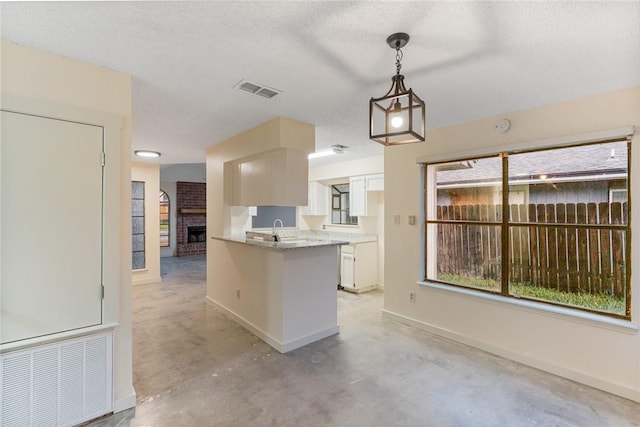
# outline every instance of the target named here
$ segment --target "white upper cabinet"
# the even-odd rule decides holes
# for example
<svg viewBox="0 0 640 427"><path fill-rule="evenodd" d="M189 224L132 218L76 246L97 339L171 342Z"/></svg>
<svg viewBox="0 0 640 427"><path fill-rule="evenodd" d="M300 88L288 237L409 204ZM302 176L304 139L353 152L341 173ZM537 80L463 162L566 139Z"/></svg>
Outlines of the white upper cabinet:
<svg viewBox="0 0 640 427"><path fill-rule="evenodd" d="M367 191L367 176L356 176L349 179L350 186L349 193L349 207L351 216L377 216L377 196L374 194Z"/></svg>
<svg viewBox="0 0 640 427"><path fill-rule="evenodd" d="M300 206L300 215L316 215L323 216L329 214L329 187L317 181L308 182L308 202L307 206Z"/></svg>
<svg viewBox="0 0 640 427"><path fill-rule="evenodd" d="M237 206L299 206L307 204L308 194L308 162L306 153L300 150L290 149L282 149L239 161L234 164L233 181L233 196L232 205Z"/></svg>
<svg viewBox="0 0 640 427"><path fill-rule="evenodd" d="M370 175L365 176L366 182L366 187L367 191L384 191L384 174L376 174Z"/></svg>

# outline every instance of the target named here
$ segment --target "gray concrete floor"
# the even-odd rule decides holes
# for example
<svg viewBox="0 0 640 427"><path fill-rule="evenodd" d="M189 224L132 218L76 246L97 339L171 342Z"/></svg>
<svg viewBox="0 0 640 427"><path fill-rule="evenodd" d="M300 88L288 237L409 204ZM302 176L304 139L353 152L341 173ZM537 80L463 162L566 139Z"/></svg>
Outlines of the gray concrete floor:
<svg viewBox="0 0 640 427"><path fill-rule="evenodd" d="M340 334L282 355L205 302L205 261L203 256L162 259L162 282L133 287L133 319L134 383L138 400L136 408L93 422L91 427L138 426L521 426L640 426L640 404L521 365L383 318L383 293L378 291L356 295L338 291Z"/></svg>

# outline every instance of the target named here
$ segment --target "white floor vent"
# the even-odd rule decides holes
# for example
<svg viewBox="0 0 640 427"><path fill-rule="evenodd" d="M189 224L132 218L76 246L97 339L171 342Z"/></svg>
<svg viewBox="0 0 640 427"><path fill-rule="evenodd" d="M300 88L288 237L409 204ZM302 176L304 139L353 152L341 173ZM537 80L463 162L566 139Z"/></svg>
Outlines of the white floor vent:
<svg viewBox="0 0 640 427"><path fill-rule="evenodd" d="M68 340L9 353L0 356L0 427L72 426L103 415L112 411L112 332Z"/></svg>

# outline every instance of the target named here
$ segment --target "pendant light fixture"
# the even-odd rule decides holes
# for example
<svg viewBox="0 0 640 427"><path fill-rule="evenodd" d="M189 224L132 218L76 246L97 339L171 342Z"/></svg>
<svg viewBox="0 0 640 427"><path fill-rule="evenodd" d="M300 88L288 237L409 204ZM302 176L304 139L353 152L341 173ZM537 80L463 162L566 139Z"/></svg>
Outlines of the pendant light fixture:
<svg viewBox="0 0 640 427"><path fill-rule="evenodd" d="M392 78L392 85L388 92L380 98L370 98L370 139L386 146L421 142L425 140L425 103L415 94L411 88L407 90L404 84L404 76L400 74L401 64L403 54L401 49L408 43L410 36L405 33L394 33L388 37L386 41L389 46L396 50L396 74Z"/></svg>

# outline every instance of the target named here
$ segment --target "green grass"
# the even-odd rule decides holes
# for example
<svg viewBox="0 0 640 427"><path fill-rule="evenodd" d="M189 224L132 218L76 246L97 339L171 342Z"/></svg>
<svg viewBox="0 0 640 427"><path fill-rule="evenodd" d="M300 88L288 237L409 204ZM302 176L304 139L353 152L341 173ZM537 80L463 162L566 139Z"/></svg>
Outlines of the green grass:
<svg viewBox="0 0 640 427"><path fill-rule="evenodd" d="M624 298L602 293L598 293L594 294L581 292L577 293L564 292L559 290L537 287L529 284L517 283L510 283L510 295L553 302L559 304L618 314L624 314L625 310ZM438 280L444 282L480 289L496 291L500 291L500 282L496 280L476 278L461 275L447 274L439 274Z"/></svg>

